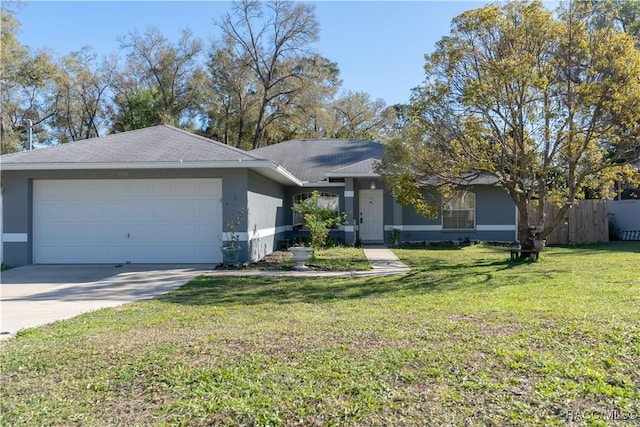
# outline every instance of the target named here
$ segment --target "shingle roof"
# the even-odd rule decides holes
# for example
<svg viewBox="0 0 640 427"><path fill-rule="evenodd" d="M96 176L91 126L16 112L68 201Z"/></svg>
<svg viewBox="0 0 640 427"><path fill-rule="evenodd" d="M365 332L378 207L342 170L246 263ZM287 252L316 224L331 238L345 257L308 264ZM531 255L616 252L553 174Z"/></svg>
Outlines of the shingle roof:
<svg viewBox="0 0 640 427"><path fill-rule="evenodd" d="M377 175L374 169L376 164L380 162L380 159L370 158L332 171L327 175L331 176L368 175Z"/></svg>
<svg viewBox="0 0 640 427"><path fill-rule="evenodd" d="M305 140L293 140L250 151L254 155L272 160L282 166L301 180L309 182L317 182L323 180L329 172L344 169L345 174L353 173L355 169L367 168L369 161L382 159L383 147L381 143L355 139L307 139ZM336 176L335 172L329 175Z"/></svg>
<svg viewBox="0 0 640 427"><path fill-rule="evenodd" d="M266 160L249 153L168 125L161 125L153 127L126 132L64 144L47 148L5 155L1 157L2 164L9 165L29 164L66 163L86 163L90 164L111 163L151 163L178 162L237 161Z"/></svg>

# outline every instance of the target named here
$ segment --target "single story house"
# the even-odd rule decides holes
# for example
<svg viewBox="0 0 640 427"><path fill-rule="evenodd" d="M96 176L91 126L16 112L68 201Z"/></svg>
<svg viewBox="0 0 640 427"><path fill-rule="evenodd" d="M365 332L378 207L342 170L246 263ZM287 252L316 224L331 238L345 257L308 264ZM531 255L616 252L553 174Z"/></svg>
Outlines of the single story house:
<svg viewBox="0 0 640 427"><path fill-rule="evenodd" d="M291 208L308 198L315 189L320 192L319 202L347 218L346 223L330 233L333 239L347 245L357 243L389 243L393 229L400 230L402 240L477 240L512 241L516 239L516 207L507 194L495 185L472 185L457 199L450 202L437 219L424 218L411 208L398 205L372 167L382 155L384 147L376 142L348 139L294 140L248 152L213 141L170 126L163 125L36 150L1 156L2 259L4 263L13 266L28 264L123 263L218 263L222 261L221 243L228 238L230 224L237 222L242 262L255 261L286 243L302 239L306 236L301 216Z"/></svg>

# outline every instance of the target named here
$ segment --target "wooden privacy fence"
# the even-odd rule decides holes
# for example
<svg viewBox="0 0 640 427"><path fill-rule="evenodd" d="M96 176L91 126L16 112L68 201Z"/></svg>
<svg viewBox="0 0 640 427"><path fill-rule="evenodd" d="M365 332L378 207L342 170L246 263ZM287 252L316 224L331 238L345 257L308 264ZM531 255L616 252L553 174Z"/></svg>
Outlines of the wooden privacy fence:
<svg viewBox="0 0 640 427"><path fill-rule="evenodd" d="M546 239L548 244L584 244L602 242L609 242L608 210L606 201L600 200L584 200L573 205L566 214L564 219ZM547 221L551 221L559 211L559 207L551 203L547 203L545 207L545 217ZM530 215L534 213L530 210Z"/></svg>

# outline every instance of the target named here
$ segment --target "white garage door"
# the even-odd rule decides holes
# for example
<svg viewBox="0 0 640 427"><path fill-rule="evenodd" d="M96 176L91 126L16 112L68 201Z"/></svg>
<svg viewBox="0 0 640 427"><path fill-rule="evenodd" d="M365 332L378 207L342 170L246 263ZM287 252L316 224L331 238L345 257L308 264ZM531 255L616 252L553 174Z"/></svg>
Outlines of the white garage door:
<svg viewBox="0 0 640 427"><path fill-rule="evenodd" d="M221 204L222 186L220 179L126 179L122 180L34 180L33 186L33 261L38 264L60 263L217 263L221 261L220 244L219 238L222 231L222 208Z"/></svg>

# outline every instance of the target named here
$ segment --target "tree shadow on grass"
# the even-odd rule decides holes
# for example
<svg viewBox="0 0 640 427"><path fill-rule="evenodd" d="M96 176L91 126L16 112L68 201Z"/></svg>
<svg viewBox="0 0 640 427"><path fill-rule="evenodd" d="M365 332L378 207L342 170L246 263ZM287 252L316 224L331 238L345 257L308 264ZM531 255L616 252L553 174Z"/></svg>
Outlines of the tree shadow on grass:
<svg viewBox="0 0 640 427"><path fill-rule="evenodd" d="M609 253L618 253L622 252L631 253L640 253L640 241L616 241L614 242L601 243L578 245L553 245L549 247L553 249L568 250L577 255L583 255Z"/></svg>
<svg viewBox="0 0 640 427"><path fill-rule="evenodd" d="M510 285L506 282L494 282L494 274L525 264L519 260L492 261L488 260L475 263L463 263L429 264L415 270L408 275L385 277L361 277L357 278L343 277L312 278L259 276L201 276L182 287L157 298L162 302L190 305L212 305L217 306L306 303L313 304L342 300L369 298L391 295L405 296L413 294L442 293L465 290L482 291ZM470 271L469 266L475 267Z"/></svg>

